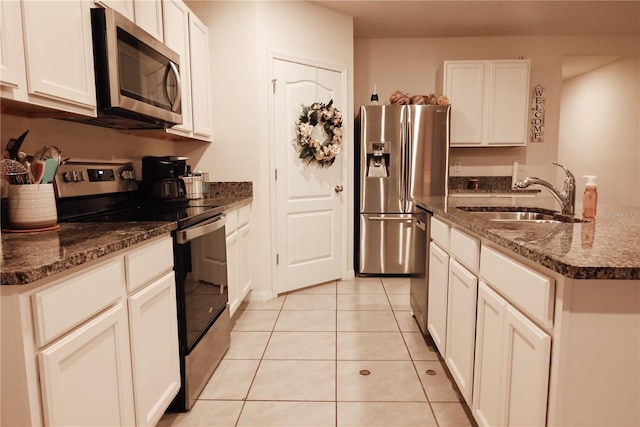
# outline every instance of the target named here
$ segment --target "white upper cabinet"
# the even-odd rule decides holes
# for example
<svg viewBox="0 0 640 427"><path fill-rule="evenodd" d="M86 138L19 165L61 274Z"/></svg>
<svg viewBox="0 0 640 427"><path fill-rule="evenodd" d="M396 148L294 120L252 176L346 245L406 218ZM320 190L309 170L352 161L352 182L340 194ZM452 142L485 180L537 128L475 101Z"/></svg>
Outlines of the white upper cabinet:
<svg viewBox="0 0 640 427"><path fill-rule="evenodd" d="M183 124L171 127L167 132L176 135L208 141L212 139L210 92L209 52L208 43L208 29L190 10L181 0L163 0L164 40L166 45L180 55L180 61L182 93L182 106Z"/></svg>
<svg viewBox="0 0 640 427"><path fill-rule="evenodd" d="M134 22L134 0L96 0L95 3L113 9L130 20Z"/></svg>
<svg viewBox="0 0 640 427"><path fill-rule="evenodd" d="M191 70L191 78L193 113L193 136L210 141L212 135L211 116L209 59L208 36L208 29L193 13L189 13L189 19Z"/></svg>
<svg viewBox="0 0 640 427"><path fill-rule="evenodd" d="M0 4L0 82L3 92L3 98L5 89L9 91L16 90L25 90L26 85L24 63L24 57L22 31L20 2L14 1L2 1Z"/></svg>
<svg viewBox="0 0 640 427"><path fill-rule="evenodd" d="M444 61L444 85L443 92L451 101L451 146L467 147L476 146L521 146L527 143L528 104L530 64L530 60L501 60L497 61Z"/></svg>
<svg viewBox="0 0 640 427"><path fill-rule="evenodd" d="M162 2L161 0L134 0L134 9L135 23L158 40L163 41L163 25Z"/></svg>
<svg viewBox="0 0 640 427"><path fill-rule="evenodd" d="M96 104L90 15L91 3L79 0L60 2L2 2L2 27L0 44L2 48L2 97L54 109L92 116L96 115ZM55 22L55 31L47 31L51 26Z"/></svg>
<svg viewBox="0 0 640 427"><path fill-rule="evenodd" d="M107 7L112 9L129 19L158 40L163 41L163 29L162 0L96 0L95 3L101 6Z"/></svg>

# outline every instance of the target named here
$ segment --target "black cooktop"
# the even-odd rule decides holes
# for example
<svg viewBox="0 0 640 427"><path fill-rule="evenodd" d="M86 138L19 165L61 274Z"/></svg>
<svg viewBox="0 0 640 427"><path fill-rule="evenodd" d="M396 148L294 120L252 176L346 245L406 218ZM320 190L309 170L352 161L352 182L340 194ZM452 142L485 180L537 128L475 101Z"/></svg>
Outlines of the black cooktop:
<svg viewBox="0 0 640 427"><path fill-rule="evenodd" d="M179 229L184 229L219 216L224 212L222 207L205 199L196 199L179 202L167 202L155 201L133 202L132 200L106 203L99 209L95 209L96 204L95 200L90 201L94 209L87 209L80 211L72 209L78 204L71 206L59 206L59 222L112 222L145 221L176 221Z"/></svg>

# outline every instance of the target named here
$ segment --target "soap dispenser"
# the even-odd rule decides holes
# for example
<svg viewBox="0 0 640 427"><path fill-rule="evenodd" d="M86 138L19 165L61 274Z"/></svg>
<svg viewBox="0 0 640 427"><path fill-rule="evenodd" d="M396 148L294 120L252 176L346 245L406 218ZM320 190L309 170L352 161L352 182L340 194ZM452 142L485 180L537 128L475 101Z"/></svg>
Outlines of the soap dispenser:
<svg viewBox="0 0 640 427"><path fill-rule="evenodd" d="M588 219L593 219L596 217L597 203L597 186L595 180L598 176L588 175L583 175L584 178L587 178L587 182L585 188L583 196L583 207L582 214L583 218Z"/></svg>

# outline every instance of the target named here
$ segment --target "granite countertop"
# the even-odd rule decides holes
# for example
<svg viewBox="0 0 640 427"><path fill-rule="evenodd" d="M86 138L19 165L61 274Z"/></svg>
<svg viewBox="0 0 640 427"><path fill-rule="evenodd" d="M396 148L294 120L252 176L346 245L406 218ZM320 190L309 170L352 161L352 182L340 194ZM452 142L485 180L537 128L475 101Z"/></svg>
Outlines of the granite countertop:
<svg viewBox="0 0 640 427"><path fill-rule="evenodd" d="M152 221L148 222L112 222L60 223L60 228L52 231L11 233L2 231L0 251L2 256L1 285L25 285L64 271L161 235L170 233L178 227L175 221ZM252 186L250 182L232 182L230 183L211 183L207 197L208 201L216 204L226 210L234 209L252 202Z"/></svg>
<svg viewBox="0 0 640 427"><path fill-rule="evenodd" d="M517 208L541 208L555 211L559 209L557 202L551 197L522 198L514 197L491 198L463 197L424 196L416 198L417 205L452 223L504 248L570 278L579 279L596 279L635 280L640 279L640 209L634 208L599 206L597 217L594 221L575 223L510 223L489 221L457 208L461 206L475 207L479 210L502 208L515 210Z"/></svg>

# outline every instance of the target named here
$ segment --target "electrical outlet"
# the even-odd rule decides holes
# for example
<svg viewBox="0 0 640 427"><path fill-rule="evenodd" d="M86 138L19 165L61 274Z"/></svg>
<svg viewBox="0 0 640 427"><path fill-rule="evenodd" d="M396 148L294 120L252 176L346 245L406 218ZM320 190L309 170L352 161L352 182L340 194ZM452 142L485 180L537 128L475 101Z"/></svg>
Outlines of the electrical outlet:
<svg viewBox="0 0 640 427"><path fill-rule="evenodd" d="M454 161L454 171L459 172L461 171L461 161Z"/></svg>

